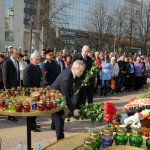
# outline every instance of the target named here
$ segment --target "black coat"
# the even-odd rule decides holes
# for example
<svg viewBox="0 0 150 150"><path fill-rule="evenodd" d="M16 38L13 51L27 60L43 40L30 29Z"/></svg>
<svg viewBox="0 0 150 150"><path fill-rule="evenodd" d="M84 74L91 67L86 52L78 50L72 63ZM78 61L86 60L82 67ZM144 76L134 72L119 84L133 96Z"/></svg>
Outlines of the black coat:
<svg viewBox="0 0 150 150"><path fill-rule="evenodd" d="M40 85L42 73L40 69L41 68L37 69L36 66L31 63L25 68L25 69L23 73L23 85L26 87L40 87Z"/></svg>
<svg viewBox="0 0 150 150"><path fill-rule="evenodd" d="M68 69L64 69L60 74L55 81L51 86L52 89L58 90L62 93L66 100L66 104L70 111L71 111L72 113L75 108L71 100L71 99L73 95L73 84L74 80L72 72L70 68L66 68Z"/></svg>
<svg viewBox="0 0 150 150"><path fill-rule="evenodd" d="M65 68L65 64L64 60L60 60L61 64L62 64L62 68L61 68L63 71L66 67ZM57 66L59 68L57 68L59 75L61 72L61 71L59 67L58 62L58 60L56 60Z"/></svg>
<svg viewBox="0 0 150 150"><path fill-rule="evenodd" d="M44 70L47 70L48 71L46 75L46 82L49 84L46 84L51 86L58 76L60 72L59 72L58 68L58 64L56 60L51 61L53 62L45 61L44 64Z"/></svg>
<svg viewBox="0 0 150 150"><path fill-rule="evenodd" d="M119 70L119 74L122 74L122 71L126 71L126 63L124 61L120 60L118 62Z"/></svg>
<svg viewBox="0 0 150 150"><path fill-rule="evenodd" d="M2 73L4 86L5 87L8 89L13 88L11 87L15 87L15 89L20 82L20 71L18 70L18 74L17 76L17 71L13 62L11 59L6 59L8 60L4 61L2 69ZM19 64L17 61L18 65L18 69L19 69ZM17 78L18 75L18 80Z"/></svg>
<svg viewBox="0 0 150 150"><path fill-rule="evenodd" d="M131 68L130 63L126 63L126 74L127 76L131 74L130 73ZM135 67L134 69L134 74L135 72ZM134 68L134 63L132 63L133 65Z"/></svg>

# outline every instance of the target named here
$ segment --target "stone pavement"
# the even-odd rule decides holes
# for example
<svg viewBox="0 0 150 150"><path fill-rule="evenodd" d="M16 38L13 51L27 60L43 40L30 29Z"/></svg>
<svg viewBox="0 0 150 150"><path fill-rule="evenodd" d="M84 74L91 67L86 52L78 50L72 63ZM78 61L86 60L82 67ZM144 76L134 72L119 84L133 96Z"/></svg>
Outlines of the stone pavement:
<svg viewBox="0 0 150 150"><path fill-rule="evenodd" d="M18 141L21 139L22 140L24 145L24 149L26 150L26 119L24 118L19 118L18 116L18 122L15 123L7 120L7 117L1 115L0 118L0 136L2 139L1 150L17 150ZM55 132L50 129L51 117L51 115L47 116L45 116L37 117L37 124L41 126L41 132L36 133L32 132L32 147L36 150L37 150L37 145L40 143L43 147L47 146L49 142L53 142L56 141L56 137ZM115 104L119 112L120 111L121 113L121 107L125 105L129 99L136 96L136 97L140 97L140 96L143 92L144 88L139 91L129 92L123 92L116 95L109 95L106 97L100 97L97 93L94 97L94 103L100 102L113 101ZM73 119L68 123L67 121L65 124L65 137L81 133L86 132L92 128L99 128L104 126L105 125L104 123L100 124L97 122L92 123L89 121L77 121Z"/></svg>

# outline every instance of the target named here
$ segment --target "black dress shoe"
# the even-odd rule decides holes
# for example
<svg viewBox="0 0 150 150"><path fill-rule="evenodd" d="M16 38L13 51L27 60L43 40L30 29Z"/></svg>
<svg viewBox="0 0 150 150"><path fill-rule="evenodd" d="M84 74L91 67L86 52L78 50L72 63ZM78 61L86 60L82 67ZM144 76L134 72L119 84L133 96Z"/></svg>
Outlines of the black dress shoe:
<svg viewBox="0 0 150 150"><path fill-rule="evenodd" d="M8 120L15 122L19 121L14 117L10 116L9 116L8 115Z"/></svg>
<svg viewBox="0 0 150 150"><path fill-rule="evenodd" d="M36 128L32 128L31 131L34 132L40 132L42 131Z"/></svg>
<svg viewBox="0 0 150 150"><path fill-rule="evenodd" d="M42 128L40 126L35 124L34 127L37 128Z"/></svg>

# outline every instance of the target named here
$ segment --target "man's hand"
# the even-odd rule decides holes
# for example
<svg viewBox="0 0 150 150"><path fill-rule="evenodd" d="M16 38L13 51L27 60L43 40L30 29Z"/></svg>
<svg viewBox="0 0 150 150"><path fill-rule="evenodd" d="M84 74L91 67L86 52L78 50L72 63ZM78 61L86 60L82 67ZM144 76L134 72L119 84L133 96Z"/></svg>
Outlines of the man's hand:
<svg viewBox="0 0 150 150"><path fill-rule="evenodd" d="M77 109L76 108L73 112L74 117L75 116L79 116L79 110Z"/></svg>
<svg viewBox="0 0 150 150"><path fill-rule="evenodd" d="M44 88L50 89L51 88L50 85L49 85Z"/></svg>

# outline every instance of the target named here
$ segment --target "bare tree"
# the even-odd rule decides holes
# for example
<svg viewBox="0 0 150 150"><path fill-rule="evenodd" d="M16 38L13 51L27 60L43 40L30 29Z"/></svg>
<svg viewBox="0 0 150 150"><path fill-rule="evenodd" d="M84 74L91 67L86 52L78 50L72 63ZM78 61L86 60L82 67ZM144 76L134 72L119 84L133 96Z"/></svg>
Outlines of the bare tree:
<svg viewBox="0 0 150 150"><path fill-rule="evenodd" d="M88 21L86 26L87 26L86 28L89 32L89 36L90 38L96 46L95 47L100 50L104 45L105 31L107 30L106 26L107 22L106 19L109 18L105 15L107 14L106 7L106 3L105 3L102 1L98 1L96 6L94 10L92 10L92 11L89 17L88 16Z"/></svg>
<svg viewBox="0 0 150 150"><path fill-rule="evenodd" d="M147 53L147 46L150 39L150 2L146 2L148 3L143 4L140 10L138 11L142 12L140 14L138 25L137 23L138 36L140 40L140 46L142 50L142 54L146 55Z"/></svg>
<svg viewBox="0 0 150 150"><path fill-rule="evenodd" d="M55 37L55 35L51 34L54 32L50 29L54 29L55 27L66 23L67 17L65 13L65 8L67 8L73 4L73 0L71 0L68 2L64 2L64 0L40 0L39 7L40 11L38 21L40 25L40 26L43 30L43 39L42 39L39 37L38 37L42 44L43 44L43 48L46 48L50 42L50 37L56 38Z"/></svg>

